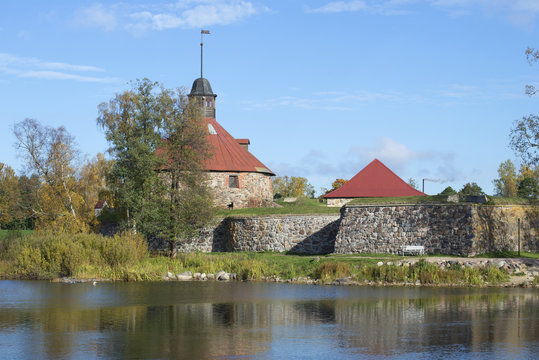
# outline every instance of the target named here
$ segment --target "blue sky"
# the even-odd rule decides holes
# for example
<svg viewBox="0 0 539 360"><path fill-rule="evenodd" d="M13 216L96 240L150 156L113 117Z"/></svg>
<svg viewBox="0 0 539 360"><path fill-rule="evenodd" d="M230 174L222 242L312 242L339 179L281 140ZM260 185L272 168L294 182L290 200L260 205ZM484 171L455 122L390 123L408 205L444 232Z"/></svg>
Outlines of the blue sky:
<svg viewBox="0 0 539 360"><path fill-rule="evenodd" d="M513 121L536 111L536 100L524 95L524 85L539 83L539 66L528 66L524 53L527 46L539 46L538 28L539 0L452 0L260 1L236 0L133 1L5 1L0 2L0 147L0 161L22 171L22 164L14 148L13 123L32 117L49 126L66 126L88 158L106 150L107 144L96 122L98 104L128 88L128 81L146 77L172 88L183 86L189 89L194 79L200 76L200 28L212 31L205 39L204 77L208 78L217 97L217 119L235 138L251 138L250 151L278 175L304 176L316 187L328 187L335 178L350 178L376 157L405 179L432 179L438 182L426 182L425 191L431 195L450 185L459 190L465 182L476 182L488 193L492 193L499 163L508 159L518 160L508 147L509 133Z"/></svg>

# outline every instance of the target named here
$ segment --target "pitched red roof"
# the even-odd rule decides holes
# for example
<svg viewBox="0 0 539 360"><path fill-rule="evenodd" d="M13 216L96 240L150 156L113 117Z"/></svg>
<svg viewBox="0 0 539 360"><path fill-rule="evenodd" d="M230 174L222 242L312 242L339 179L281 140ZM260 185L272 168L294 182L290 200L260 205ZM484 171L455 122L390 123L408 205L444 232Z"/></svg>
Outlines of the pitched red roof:
<svg viewBox="0 0 539 360"><path fill-rule="evenodd" d="M209 171L223 171L246 172L260 172L272 175L276 175L270 170L253 155L242 147L237 139L233 138L214 118L205 118L204 120L208 129L208 139L211 145L211 151L213 155L211 158L205 161L205 169Z"/></svg>
<svg viewBox="0 0 539 360"><path fill-rule="evenodd" d="M389 197L412 196L425 196L426 194L413 188L404 181L376 158L351 179L341 187L325 195L324 198L345 198L368 197Z"/></svg>

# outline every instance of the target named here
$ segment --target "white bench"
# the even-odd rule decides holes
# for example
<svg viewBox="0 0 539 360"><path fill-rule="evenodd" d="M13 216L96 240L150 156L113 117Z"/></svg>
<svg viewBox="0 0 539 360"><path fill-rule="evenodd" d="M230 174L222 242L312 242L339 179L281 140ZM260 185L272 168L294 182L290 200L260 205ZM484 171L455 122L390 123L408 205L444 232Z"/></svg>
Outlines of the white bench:
<svg viewBox="0 0 539 360"><path fill-rule="evenodd" d="M401 249L403 257L406 254L404 253L415 254L424 255L424 246L416 245L403 245Z"/></svg>

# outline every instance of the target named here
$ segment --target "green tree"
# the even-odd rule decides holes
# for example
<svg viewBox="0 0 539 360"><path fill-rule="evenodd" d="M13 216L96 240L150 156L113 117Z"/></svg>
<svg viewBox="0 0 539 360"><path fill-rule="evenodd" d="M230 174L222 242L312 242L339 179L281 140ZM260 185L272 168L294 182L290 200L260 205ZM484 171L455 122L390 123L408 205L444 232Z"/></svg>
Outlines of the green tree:
<svg viewBox="0 0 539 360"><path fill-rule="evenodd" d="M539 116L531 114L513 122L514 123L510 133L510 145L517 155L519 155L525 163L535 166L535 165L539 164ZM528 47L525 52L529 64L532 65L539 61L539 50ZM537 89L532 85L526 85L525 92L530 96L536 95Z"/></svg>
<svg viewBox="0 0 539 360"><path fill-rule="evenodd" d="M117 95L107 103L100 104L97 122L104 129L106 137L110 145L109 151L112 156L113 163L107 177L107 184L114 194L118 206L126 210L127 226L148 236L164 236L171 242L171 251L175 242L201 228L212 219L211 195L202 172L202 161L209 156L207 140L199 108L187 102L186 97L183 93L163 88L160 84L145 79L132 83L131 89Z"/></svg>
<svg viewBox="0 0 539 360"><path fill-rule="evenodd" d="M508 160L502 163L501 163L498 169L498 178L493 181L495 188L495 193L497 196L510 197L516 197L518 185L517 184L517 179L516 168L511 160Z"/></svg>
<svg viewBox="0 0 539 360"><path fill-rule="evenodd" d="M292 177L285 176L281 177L276 177L272 182L274 197L306 197L310 198L314 197L314 187L310 184L306 178L302 177Z"/></svg>
<svg viewBox="0 0 539 360"><path fill-rule="evenodd" d="M531 199L537 199L539 195L539 184L537 180L537 179L531 177L527 177L520 181L518 188L518 197L526 198Z"/></svg>
<svg viewBox="0 0 539 360"><path fill-rule="evenodd" d="M448 196L452 195L456 195L457 193L451 186L447 186L443 191L439 193L439 195Z"/></svg>
<svg viewBox="0 0 539 360"><path fill-rule="evenodd" d="M411 178L408 179L408 184L413 188L417 190L418 189L418 185L415 179Z"/></svg>
<svg viewBox="0 0 539 360"><path fill-rule="evenodd" d="M469 195L477 196L481 195L485 195L480 186L474 182L470 183L468 183L464 185L462 189L459 192L459 196L465 197Z"/></svg>

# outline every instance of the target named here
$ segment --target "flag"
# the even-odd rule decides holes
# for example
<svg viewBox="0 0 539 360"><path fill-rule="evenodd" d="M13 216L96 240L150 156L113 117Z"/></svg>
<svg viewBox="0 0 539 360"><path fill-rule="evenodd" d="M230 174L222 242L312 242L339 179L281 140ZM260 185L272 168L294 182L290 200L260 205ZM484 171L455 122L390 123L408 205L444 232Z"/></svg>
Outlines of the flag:
<svg viewBox="0 0 539 360"><path fill-rule="evenodd" d="M202 28L201 33L202 34L210 34L210 31L208 30L203 30Z"/></svg>

